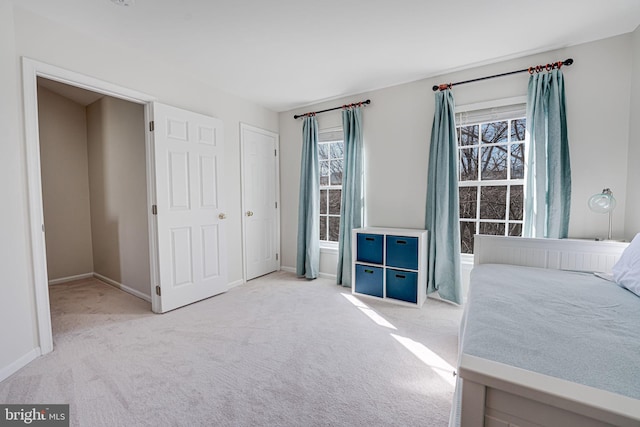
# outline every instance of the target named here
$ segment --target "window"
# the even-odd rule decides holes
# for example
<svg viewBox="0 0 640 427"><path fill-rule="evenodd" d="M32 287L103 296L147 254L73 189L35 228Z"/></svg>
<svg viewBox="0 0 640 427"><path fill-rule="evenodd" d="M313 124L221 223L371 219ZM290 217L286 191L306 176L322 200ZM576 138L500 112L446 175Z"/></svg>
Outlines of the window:
<svg viewBox="0 0 640 427"><path fill-rule="evenodd" d="M319 137L318 150L320 169L320 241L325 242L338 242L339 238L339 231L341 204L344 146L343 143L343 130L339 128L319 132Z"/></svg>
<svg viewBox="0 0 640 427"><path fill-rule="evenodd" d="M516 105L468 112L458 114L457 129L459 164L459 188L461 253L473 254L473 240L475 234L521 236L523 225L524 179L524 155L527 142L526 137L526 114L524 105Z"/></svg>

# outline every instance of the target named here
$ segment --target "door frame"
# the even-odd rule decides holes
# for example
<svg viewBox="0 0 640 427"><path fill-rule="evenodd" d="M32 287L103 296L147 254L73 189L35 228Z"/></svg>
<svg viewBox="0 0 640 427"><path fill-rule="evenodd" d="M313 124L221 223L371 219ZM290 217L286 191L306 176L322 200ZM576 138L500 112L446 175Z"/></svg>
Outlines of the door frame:
<svg viewBox="0 0 640 427"><path fill-rule="evenodd" d="M243 267L243 280L245 284L248 279L247 268L247 241L246 218L245 214L246 210L246 203L245 199L246 191L246 184L244 176L245 172L244 168L245 152L244 130L248 130L275 138L276 162L275 172L276 174L275 185L277 209L276 228L276 240L277 266L278 271L281 267L280 227L281 229L280 217L281 208L280 195L280 170L279 165L280 163L279 134L271 131L267 130L241 122L240 127L241 176L241 206L242 228L242 245Z"/></svg>
<svg viewBox="0 0 640 427"><path fill-rule="evenodd" d="M147 168L147 197L151 278L150 290L153 308L159 303L158 298L152 290L157 280L157 245L155 231L155 219L151 212L151 207L155 202L155 188L153 162L152 136L147 125L152 116L152 102L157 100L152 96L82 74L28 58L22 56L23 103L29 211L29 225L31 245L33 284L36 306L36 314L39 348L39 353L43 355L53 351L53 341L49 300L49 295L41 179L41 169L37 88L37 76L67 84L80 88L144 105L146 162Z"/></svg>

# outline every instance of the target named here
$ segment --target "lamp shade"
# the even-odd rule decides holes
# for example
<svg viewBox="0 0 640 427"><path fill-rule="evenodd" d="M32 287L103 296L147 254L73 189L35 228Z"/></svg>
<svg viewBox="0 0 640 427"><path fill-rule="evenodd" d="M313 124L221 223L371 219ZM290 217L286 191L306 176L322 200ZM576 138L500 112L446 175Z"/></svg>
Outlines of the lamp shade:
<svg viewBox="0 0 640 427"><path fill-rule="evenodd" d="M589 199L588 203L589 207L593 212L605 214L611 212L616 206L616 200L613 195L610 189L606 188L600 193L592 195Z"/></svg>

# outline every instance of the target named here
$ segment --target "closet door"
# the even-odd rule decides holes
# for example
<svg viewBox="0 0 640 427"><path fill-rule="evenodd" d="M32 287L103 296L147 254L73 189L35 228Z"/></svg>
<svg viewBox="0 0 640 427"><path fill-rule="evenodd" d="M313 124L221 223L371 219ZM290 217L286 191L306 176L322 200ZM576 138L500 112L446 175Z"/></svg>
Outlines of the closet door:
<svg viewBox="0 0 640 427"><path fill-rule="evenodd" d="M279 243L279 220L278 197L279 193L278 148L278 134L244 124L241 124L240 131L242 166L242 190L245 274L246 281L280 269L278 257Z"/></svg>
<svg viewBox="0 0 640 427"><path fill-rule="evenodd" d="M224 163L223 126L221 120L161 104L153 103L153 138L155 173L156 212L158 280L153 293L153 311L162 313L224 292L228 289L225 231L226 227L226 216L222 208L221 169Z"/></svg>

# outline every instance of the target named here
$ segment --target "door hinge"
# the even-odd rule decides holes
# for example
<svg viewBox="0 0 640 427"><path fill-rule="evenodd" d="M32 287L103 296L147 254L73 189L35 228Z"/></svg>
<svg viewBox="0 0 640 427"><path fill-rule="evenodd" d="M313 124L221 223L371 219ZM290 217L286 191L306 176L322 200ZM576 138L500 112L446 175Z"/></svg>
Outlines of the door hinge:
<svg viewBox="0 0 640 427"><path fill-rule="evenodd" d="M275 207L277 210L278 206L278 204L276 201L275 203Z"/></svg>
<svg viewBox="0 0 640 427"><path fill-rule="evenodd" d="M279 255L277 252L275 255L275 259L278 260L279 259Z"/></svg>
<svg viewBox="0 0 640 427"><path fill-rule="evenodd" d="M274 156L278 157L277 156L277 151L278 150L274 149Z"/></svg>
<svg viewBox="0 0 640 427"><path fill-rule="evenodd" d="M154 131L154 121L150 121L149 124L149 129L150 131Z"/></svg>
<svg viewBox="0 0 640 427"><path fill-rule="evenodd" d="M159 285L157 287L156 285L155 292L156 290L156 295L161 296L161 289Z"/></svg>
<svg viewBox="0 0 640 427"><path fill-rule="evenodd" d="M152 205L152 213L153 215L157 215L157 205Z"/></svg>

